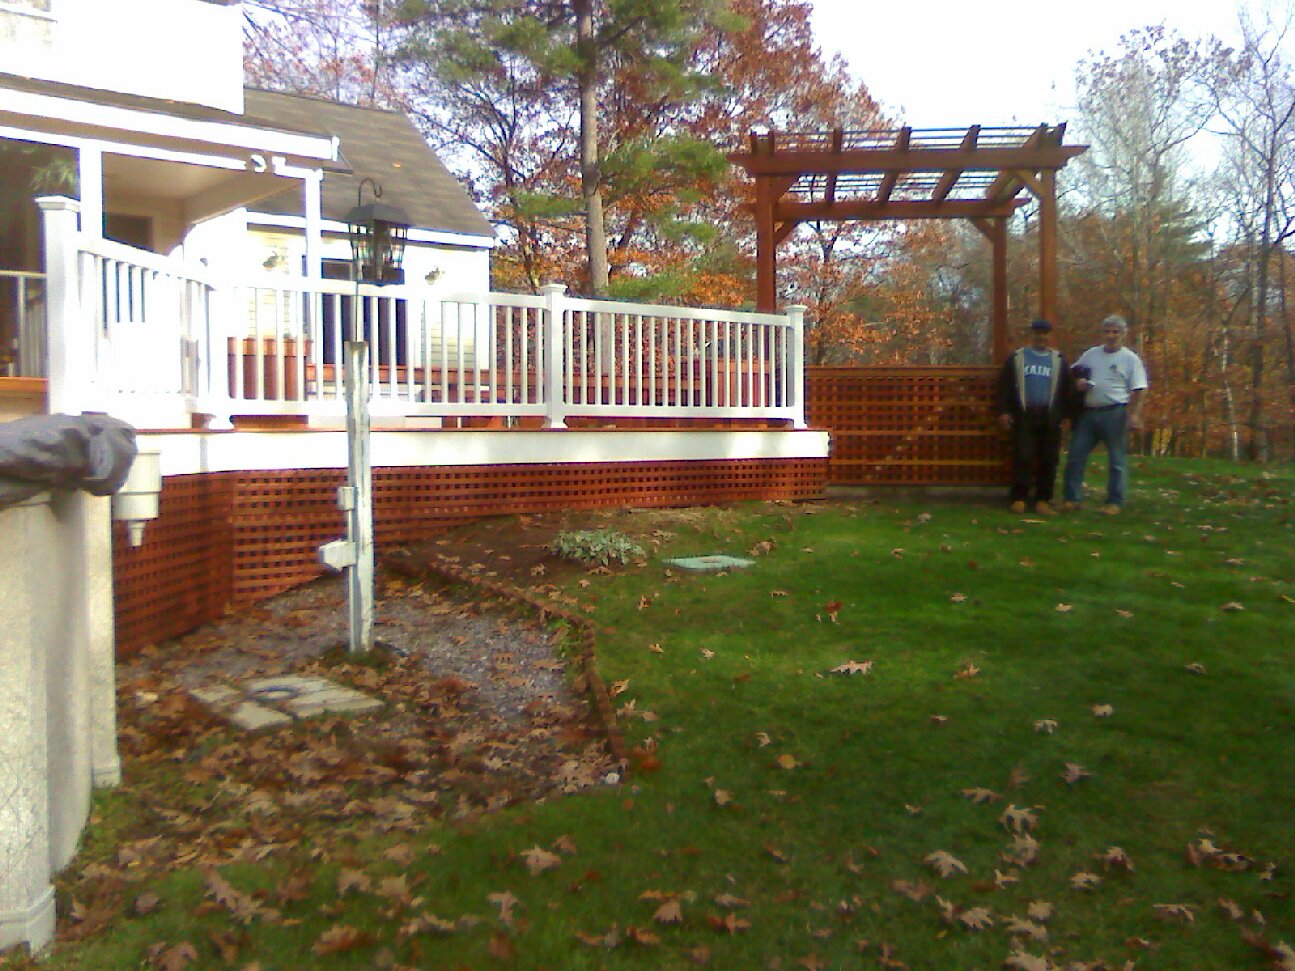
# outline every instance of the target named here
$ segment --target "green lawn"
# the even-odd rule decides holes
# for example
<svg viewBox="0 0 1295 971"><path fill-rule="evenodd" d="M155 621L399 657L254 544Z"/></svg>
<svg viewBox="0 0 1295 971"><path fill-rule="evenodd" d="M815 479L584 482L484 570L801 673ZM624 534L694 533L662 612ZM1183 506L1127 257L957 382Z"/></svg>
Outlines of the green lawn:
<svg viewBox="0 0 1295 971"><path fill-rule="evenodd" d="M567 582L599 628L599 659L640 768L624 784L404 835L354 840L319 826L294 851L221 873L249 902L240 915L192 865L141 886L164 904L117 920L107 932L59 948L45 967L225 969L624 969L1069 968L1205 969L1294 968L1295 928L1295 475L1212 463L1138 462L1126 513L1110 519L1089 511L1037 522L986 504L835 501L802 505L753 504L650 519L666 536L646 567ZM662 556L757 551L750 570L701 577L663 570ZM87 857L110 855L111 831L133 812L129 791L102 797ZM346 867L366 871L372 886L337 897L337 875ZM291 873L304 874L301 894L275 897ZM414 848L412 862L382 855L397 841ZM872 662L866 673L832 674L846 662ZM941 852L953 875L943 878L926 859ZM180 786L184 765L153 767ZM381 878L404 876L410 895L401 894ZM279 920L257 911L274 902Z"/></svg>

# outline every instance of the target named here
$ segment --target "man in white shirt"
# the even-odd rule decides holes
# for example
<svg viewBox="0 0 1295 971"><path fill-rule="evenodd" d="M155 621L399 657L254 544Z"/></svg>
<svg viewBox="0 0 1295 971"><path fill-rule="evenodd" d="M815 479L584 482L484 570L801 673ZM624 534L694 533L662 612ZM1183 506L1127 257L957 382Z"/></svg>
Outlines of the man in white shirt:
<svg viewBox="0 0 1295 971"><path fill-rule="evenodd" d="M1124 503L1127 474L1127 433L1140 428L1142 401L1148 382L1144 365L1136 353L1123 345L1127 331L1127 322L1119 315L1111 315L1102 322L1102 344L1090 348L1081 355L1072 369L1076 375L1075 390L1084 393L1084 406L1074 425L1063 480L1065 509L1078 509L1082 500L1083 477L1088 456L1099 441L1105 443L1108 453L1108 477L1105 503L1100 510L1106 515L1119 514Z"/></svg>

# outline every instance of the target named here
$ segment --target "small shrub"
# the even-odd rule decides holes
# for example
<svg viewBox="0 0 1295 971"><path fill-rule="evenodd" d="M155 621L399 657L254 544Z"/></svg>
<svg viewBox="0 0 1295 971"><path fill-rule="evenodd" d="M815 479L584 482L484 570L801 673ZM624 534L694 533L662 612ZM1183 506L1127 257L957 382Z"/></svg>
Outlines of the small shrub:
<svg viewBox="0 0 1295 971"><path fill-rule="evenodd" d="M607 529L597 530L566 530L560 533L548 547L551 552L560 557L587 563L595 562L601 565L606 565L613 561L626 564L645 555L644 549L623 534Z"/></svg>

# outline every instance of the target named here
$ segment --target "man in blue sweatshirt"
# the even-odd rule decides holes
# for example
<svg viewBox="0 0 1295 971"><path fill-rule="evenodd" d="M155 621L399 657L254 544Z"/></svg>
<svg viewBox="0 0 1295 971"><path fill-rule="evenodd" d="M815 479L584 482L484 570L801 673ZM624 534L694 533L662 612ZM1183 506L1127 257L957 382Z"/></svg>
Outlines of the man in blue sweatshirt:
<svg viewBox="0 0 1295 971"><path fill-rule="evenodd" d="M998 383L998 419L1000 427L1013 433L1011 504L1012 513L1024 513L1033 486L1035 511L1044 515L1054 514L1052 503L1061 442L1061 427L1072 392L1072 378L1061 354L1051 347L1052 324L1047 320L1037 319L1030 324L1030 343L1009 355L1001 370Z"/></svg>

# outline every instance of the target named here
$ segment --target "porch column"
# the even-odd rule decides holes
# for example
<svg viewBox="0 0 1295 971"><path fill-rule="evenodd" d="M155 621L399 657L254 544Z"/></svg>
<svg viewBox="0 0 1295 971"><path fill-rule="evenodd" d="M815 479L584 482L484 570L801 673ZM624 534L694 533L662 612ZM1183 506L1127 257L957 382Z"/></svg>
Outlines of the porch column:
<svg viewBox="0 0 1295 971"><path fill-rule="evenodd" d="M78 168L80 204L80 229L87 237L97 239L103 237L104 226L103 173L103 153L101 149L82 145L78 149Z"/></svg>
<svg viewBox="0 0 1295 971"><path fill-rule="evenodd" d="M44 260L46 283L48 406L50 413L81 414L89 402L93 368L94 336L84 324L80 308L77 220L81 205L75 200L59 196L35 199L43 214Z"/></svg>
<svg viewBox="0 0 1295 971"><path fill-rule="evenodd" d="M305 257L304 276L313 280L322 278L322 236L321 225L323 172L317 168L303 172L303 192L305 228Z"/></svg>

